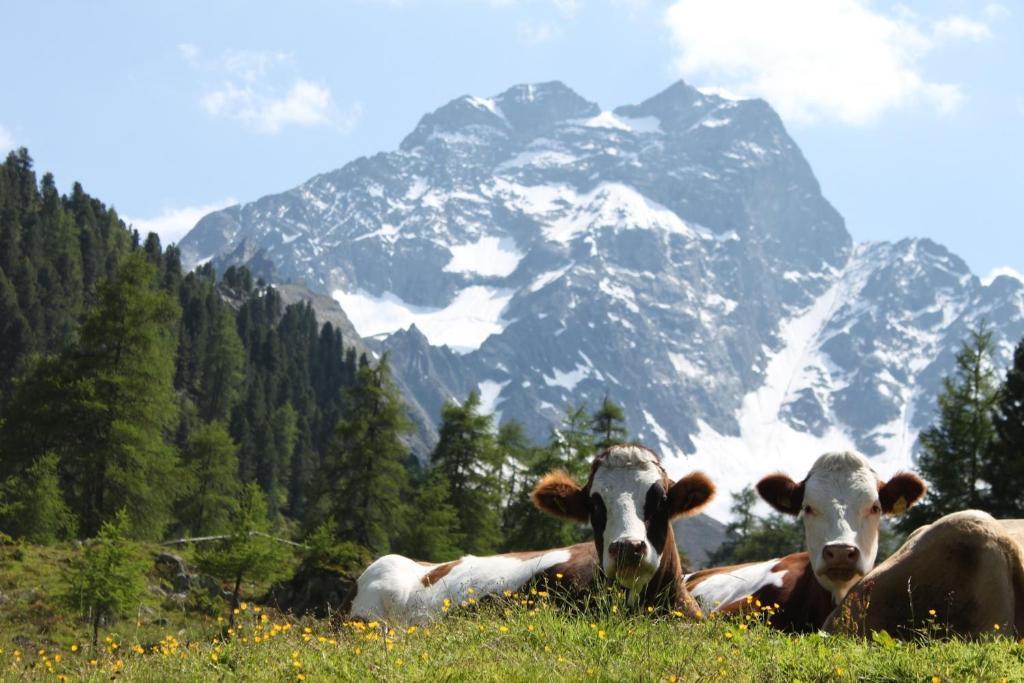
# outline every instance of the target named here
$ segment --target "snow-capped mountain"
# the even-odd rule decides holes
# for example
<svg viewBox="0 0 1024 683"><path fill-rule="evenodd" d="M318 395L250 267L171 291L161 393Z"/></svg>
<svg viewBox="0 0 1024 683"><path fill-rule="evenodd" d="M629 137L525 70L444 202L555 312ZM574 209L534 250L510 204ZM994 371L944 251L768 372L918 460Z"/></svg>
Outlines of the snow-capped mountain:
<svg viewBox="0 0 1024 683"><path fill-rule="evenodd" d="M358 159L289 191L211 214L202 219L180 245L187 262L246 263L276 282L297 281L337 299L363 337L373 337L389 355L423 429L437 419L442 401L479 390L486 409L522 421L535 438L545 438L568 402L596 404L607 394L627 411L630 433L661 450L672 473L700 466L728 492L780 467L798 476L825 447L854 447L874 457L881 475L909 465L916 436L934 417L935 397L968 328L984 318L995 328L1004 362L1024 330L1024 284L1004 276L985 287L960 259L928 240L854 245L838 213L822 195L812 171L774 111L762 100L727 100L679 83L642 103L606 111L558 82L516 86L492 98L460 97L424 117L396 151ZM723 494L712 513L723 517L730 501Z"/></svg>

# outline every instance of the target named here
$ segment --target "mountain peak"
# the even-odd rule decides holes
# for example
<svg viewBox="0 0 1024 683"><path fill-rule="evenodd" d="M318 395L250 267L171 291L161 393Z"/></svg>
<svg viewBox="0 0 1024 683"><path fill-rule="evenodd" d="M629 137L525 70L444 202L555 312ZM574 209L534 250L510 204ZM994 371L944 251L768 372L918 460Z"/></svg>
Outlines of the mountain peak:
<svg viewBox="0 0 1024 683"><path fill-rule="evenodd" d="M660 119L666 128L689 126L716 106L722 104L723 99L715 95L708 95L679 79L667 88L637 105L627 105L618 107L613 111L617 115L634 118L654 116Z"/></svg>
<svg viewBox="0 0 1024 683"><path fill-rule="evenodd" d="M421 119L415 130L401 143L402 150L424 144L433 135L462 131L469 127L490 129L492 134L529 133L567 119L590 117L601 112L598 105L585 99L560 81L515 85L496 96L489 98L467 95L454 99Z"/></svg>
<svg viewBox="0 0 1024 683"><path fill-rule="evenodd" d="M559 80L535 84L531 83L515 85L494 98L495 102L509 122L518 129L533 129L564 120L594 116L600 113L600 108L597 104L586 100Z"/></svg>

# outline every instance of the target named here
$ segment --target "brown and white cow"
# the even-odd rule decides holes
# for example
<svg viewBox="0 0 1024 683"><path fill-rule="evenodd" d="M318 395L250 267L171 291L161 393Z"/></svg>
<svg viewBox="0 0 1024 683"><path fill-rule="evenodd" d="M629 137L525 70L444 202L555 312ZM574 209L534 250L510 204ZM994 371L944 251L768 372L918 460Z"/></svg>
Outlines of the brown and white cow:
<svg viewBox="0 0 1024 683"><path fill-rule="evenodd" d="M981 511L969 510L951 514L916 530L899 550L872 571L850 591L825 624L825 630L861 634L884 630L897 637L912 638L923 631L935 629L939 634L971 638L1000 632L1018 636L1024 635L1024 520L1000 521Z"/></svg>
<svg viewBox="0 0 1024 683"><path fill-rule="evenodd" d="M856 582L873 567L878 550L879 528L882 514L899 514L919 500L926 490L924 482L912 473L898 473L887 482L881 482L864 456L850 452L824 454L816 460L805 479L798 484L785 474L773 474L762 479L756 487L762 498L780 512L803 517L807 551L761 562L703 570L687 576L687 586L696 599L709 611L740 612L748 607L747 597L776 610L770 623L777 628L794 632L819 629L836 605Z"/></svg>
<svg viewBox="0 0 1024 683"><path fill-rule="evenodd" d="M539 509L558 517L592 525L595 541L551 550L480 557L468 556L444 564L423 563L395 554L379 558L362 573L348 599L351 617L406 623L422 623L442 616L445 606L519 590L528 585L561 585L576 595L590 591L601 571L629 590L644 605L662 604L696 617L700 609L686 591L670 521L677 516L696 513L711 499L715 487L703 474L694 473L673 484L661 466L656 453L636 445L621 445L608 448L594 459L588 481L581 487L562 471L553 472L540 479L531 496Z"/></svg>

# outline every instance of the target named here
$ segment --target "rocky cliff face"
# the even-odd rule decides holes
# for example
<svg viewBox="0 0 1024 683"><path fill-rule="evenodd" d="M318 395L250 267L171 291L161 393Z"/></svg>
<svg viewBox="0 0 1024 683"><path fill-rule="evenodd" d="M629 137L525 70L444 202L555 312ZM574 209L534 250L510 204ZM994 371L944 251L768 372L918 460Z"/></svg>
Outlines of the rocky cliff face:
<svg viewBox="0 0 1024 683"><path fill-rule="evenodd" d="M734 101L702 93L680 82L644 102L605 111L558 82L516 86L493 98L461 97L426 115L396 151L356 160L288 191L204 217L180 245L187 262L246 263L276 282L301 282L338 300L361 335L388 352L422 429L428 431L444 400L479 390L487 409L523 422L534 437L545 438L568 402L596 404L607 394L626 409L631 434L661 450L673 472L702 466L728 492L770 470L787 467L797 476L826 447L855 447L876 458L881 473L909 464L917 432L934 417L935 398L967 328L984 318L995 328L1004 356L1024 333L1024 288L1006 276L984 287L959 258L927 240L854 245L838 213L824 198L810 168L774 111L761 100ZM728 510L725 494L713 512Z"/></svg>

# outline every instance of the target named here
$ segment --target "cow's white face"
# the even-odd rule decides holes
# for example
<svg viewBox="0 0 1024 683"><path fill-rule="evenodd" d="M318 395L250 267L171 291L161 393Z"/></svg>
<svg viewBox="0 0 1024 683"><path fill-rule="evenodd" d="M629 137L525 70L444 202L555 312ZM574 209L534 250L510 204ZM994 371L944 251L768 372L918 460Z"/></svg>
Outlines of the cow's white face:
<svg viewBox="0 0 1024 683"><path fill-rule="evenodd" d="M799 484L784 475L773 475L760 480L758 490L764 499L780 511L803 516L806 544L811 564L819 583L833 594L834 599L840 600L855 583L873 568L878 550L880 521L883 513L898 514L918 500L925 492L925 484L915 475L902 472L886 483L880 482L865 457L851 452L825 454L817 459L805 480Z"/></svg>
<svg viewBox="0 0 1024 683"><path fill-rule="evenodd" d="M670 525L672 518L698 512L713 496L714 486L702 473L693 473L674 483L668 479L655 453L641 446L622 445L610 447L594 459L590 480L585 487L580 487L561 471L548 474L539 481L531 496L537 507L551 515L592 524L598 556L605 574L626 588L637 589L646 585L657 572L666 552L676 552Z"/></svg>
<svg viewBox="0 0 1024 683"><path fill-rule="evenodd" d="M605 574L627 587L645 585L658 569L664 549L664 537L659 547L655 547L647 527L654 522L662 523L667 499L667 481L663 471L651 452L634 447L624 447L610 452L597 467L593 474L590 487L590 502L591 522Z"/></svg>
<svg viewBox="0 0 1024 683"><path fill-rule="evenodd" d="M839 457L825 456L819 459L805 481L801 514L804 521L806 546L809 552L811 563L820 583L835 596L845 596L846 591L874 566L878 549L880 524L882 512L879 496L879 481L862 457L843 458L851 454L838 454Z"/></svg>

